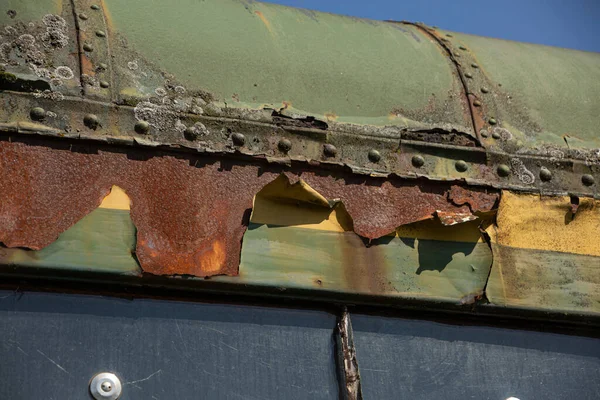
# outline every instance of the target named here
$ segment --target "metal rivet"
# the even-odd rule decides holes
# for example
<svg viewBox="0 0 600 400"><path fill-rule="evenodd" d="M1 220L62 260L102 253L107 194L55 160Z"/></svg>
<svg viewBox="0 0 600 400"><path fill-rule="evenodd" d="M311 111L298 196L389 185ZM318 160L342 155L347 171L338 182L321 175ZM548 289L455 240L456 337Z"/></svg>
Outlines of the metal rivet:
<svg viewBox="0 0 600 400"><path fill-rule="evenodd" d="M83 45L83 50L86 51L91 52L93 51L93 47L89 44L87 44L87 43Z"/></svg>
<svg viewBox="0 0 600 400"><path fill-rule="evenodd" d="M93 6L92 4L90 8L93 10L100 10L100 7L99 6L94 4Z"/></svg>
<svg viewBox="0 0 600 400"><path fill-rule="evenodd" d="M468 165L465 161L461 160L460 160L455 163L455 169L459 172L464 172L468 170Z"/></svg>
<svg viewBox="0 0 600 400"><path fill-rule="evenodd" d="M496 119L494 118L490 118L488 122L489 122L490 125L496 125L497 123Z"/></svg>
<svg viewBox="0 0 600 400"><path fill-rule="evenodd" d="M498 132L494 131L492 134L492 138L496 139L500 139L501 138L501 134Z"/></svg>
<svg viewBox="0 0 600 400"><path fill-rule="evenodd" d="M245 143L245 137L243 134L239 133L233 133L231 136L232 141L235 146L243 146Z"/></svg>
<svg viewBox="0 0 600 400"><path fill-rule="evenodd" d="M546 182L551 180L552 179L552 175L551 171L544 167L541 167L539 175L541 180Z"/></svg>
<svg viewBox="0 0 600 400"><path fill-rule="evenodd" d="M381 157L380 152L374 149L371 149L368 153L368 157L371 162L376 163L380 161Z"/></svg>
<svg viewBox="0 0 600 400"><path fill-rule="evenodd" d="M471 79L472 77L473 79L473 75L472 74L467 72L468 73L463 74L466 75L464 76Z"/></svg>
<svg viewBox="0 0 600 400"><path fill-rule="evenodd" d="M36 120L38 121L42 120L46 117L46 113L44 109L40 107L35 107L30 110L30 116L32 120Z"/></svg>
<svg viewBox="0 0 600 400"><path fill-rule="evenodd" d="M194 129L190 127L189 127L185 129L183 133L186 140L193 141L197 139L198 137L198 135L197 130Z"/></svg>
<svg viewBox="0 0 600 400"><path fill-rule="evenodd" d="M474 63L472 63L471 66L472 67L476 69L479 68L478 64Z"/></svg>
<svg viewBox="0 0 600 400"><path fill-rule="evenodd" d="M289 152L291 150L292 144L290 140L288 139L283 138L278 142L278 146L279 150L285 153Z"/></svg>
<svg viewBox="0 0 600 400"><path fill-rule="evenodd" d="M96 36L101 37L105 37L106 35L104 31L100 30L99 30L95 32Z"/></svg>
<svg viewBox="0 0 600 400"><path fill-rule="evenodd" d="M134 128L135 132L139 133L140 134L146 134L149 132L150 126L148 122L146 121L141 120L136 122Z"/></svg>
<svg viewBox="0 0 600 400"><path fill-rule="evenodd" d="M480 131L480 135L485 138L489 137L488 136L488 131L484 129L481 129Z"/></svg>
<svg viewBox="0 0 600 400"><path fill-rule="evenodd" d="M90 383L90 392L93 398L97 400L115 400L119 398L122 392L122 385L119 379L115 374L109 373L100 373L93 377Z"/></svg>
<svg viewBox="0 0 600 400"><path fill-rule="evenodd" d="M505 177L509 176L511 171L509 166L505 164L500 164L497 168L497 174L502 177Z"/></svg>
<svg viewBox="0 0 600 400"><path fill-rule="evenodd" d="M582 183L586 186L591 186L595 184L595 181L593 176L588 174L586 174L582 176Z"/></svg>
<svg viewBox="0 0 600 400"><path fill-rule="evenodd" d="M88 16L84 13L80 13L79 16L80 19L83 20L87 20L88 18Z"/></svg>
<svg viewBox="0 0 600 400"><path fill-rule="evenodd" d="M325 144L323 147L323 152L325 156L330 157L335 157L337 153L337 149L334 145L330 144Z"/></svg>
<svg viewBox="0 0 600 400"><path fill-rule="evenodd" d="M456 52L454 54L455 57L461 57L460 53Z"/></svg>
<svg viewBox="0 0 600 400"><path fill-rule="evenodd" d="M482 93L488 93L489 91L490 90L486 87L483 87L480 89Z"/></svg>
<svg viewBox="0 0 600 400"><path fill-rule="evenodd" d="M474 100L473 103L473 105L477 107L481 106L481 102L478 100Z"/></svg>
<svg viewBox="0 0 600 400"><path fill-rule="evenodd" d="M412 165L418 168L423 166L425 162L424 158L422 156L418 155L414 155L412 158Z"/></svg>
<svg viewBox="0 0 600 400"><path fill-rule="evenodd" d="M106 63L99 63L98 66L99 69L106 70L108 67Z"/></svg>
<svg viewBox="0 0 600 400"><path fill-rule="evenodd" d="M447 37L453 37L453 35L451 34L446 34Z"/></svg>
<svg viewBox="0 0 600 400"><path fill-rule="evenodd" d="M86 116L85 114L83 121L86 126L91 129L96 130L99 125L99 121L97 116L94 114L87 114Z"/></svg>
<svg viewBox="0 0 600 400"><path fill-rule="evenodd" d="M462 50L466 51L467 49L467 48L463 46L459 46L459 49Z"/></svg>
<svg viewBox="0 0 600 400"><path fill-rule="evenodd" d="M100 83L99 83L102 88L107 88L109 87L109 83L106 81L100 81Z"/></svg>

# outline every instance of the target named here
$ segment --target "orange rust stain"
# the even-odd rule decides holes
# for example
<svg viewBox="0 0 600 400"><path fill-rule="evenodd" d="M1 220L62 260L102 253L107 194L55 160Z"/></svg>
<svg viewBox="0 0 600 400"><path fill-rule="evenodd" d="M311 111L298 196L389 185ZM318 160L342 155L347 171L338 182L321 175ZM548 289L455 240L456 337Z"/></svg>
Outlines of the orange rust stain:
<svg viewBox="0 0 600 400"><path fill-rule="evenodd" d="M91 76L95 76L95 70L91 60L86 56L84 54L81 58L82 68L82 73Z"/></svg>
<svg viewBox="0 0 600 400"><path fill-rule="evenodd" d="M200 260L201 271L205 274L213 274L219 271L223 268L225 262L226 256L225 246L223 244L220 240L216 240L212 245L210 249L205 252Z"/></svg>
<svg viewBox="0 0 600 400"><path fill-rule="evenodd" d="M283 101L282 103L284 111L285 110L292 106L292 103L289 101Z"/></svg>
<svg viewBox="0 0 600 400"><path fill-rule="evenodd" d="M338 116L334 113L326 113L325 116L328 121L336 121L338 118Z"/></svg>
<svg viewBox="0 0 600 400"><path fill-rule="evenodd" d="M273 33L270 21L267 19L261 11L255 11L255 14L259 17L266 27L270 33Z"/></svg>
<svg viewBox="0 0 600 400"><path fill-rule="evenodd" d="M113 20L111 15L104 1L105 0L101 0L100 5L102 9L107 29L109 32L113 30Z"/></svg>

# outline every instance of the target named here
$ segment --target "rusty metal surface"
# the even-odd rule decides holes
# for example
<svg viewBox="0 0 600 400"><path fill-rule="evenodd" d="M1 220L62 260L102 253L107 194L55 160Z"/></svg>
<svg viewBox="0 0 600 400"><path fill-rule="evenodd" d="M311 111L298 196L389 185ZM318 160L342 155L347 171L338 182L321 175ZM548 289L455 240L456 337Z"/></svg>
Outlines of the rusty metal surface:
<svg viewBox="0 0 600 400"><path fill-rule="evenodd" d="M0 204L1 232L0 239L6 246L39 249L51 243L64 231L97 207L113 185L123 188L132 200L131 216L138 230L136 254L143 270L155 274L179 274L201 276L237 273L241 240L254 196L262 187L277 177L282 170L278 166L243 164L202 156L187 156L132 150L128 152L113 152L99 146L62 143L55 143L53 148L38 145L1 141L0 146L0 163L4 178L0 183L4 201ZM357 177L351 174L334 175L313 171L288 171L287 175L293 179L300 177L329 199L341 199L353 219L355 232L363 237L374 239L393 232L398 226L433 217L436 211L471 213L467 205L458 206L448 199L449 184L418 183L396 179L387 181L380 178Z"/></svg>

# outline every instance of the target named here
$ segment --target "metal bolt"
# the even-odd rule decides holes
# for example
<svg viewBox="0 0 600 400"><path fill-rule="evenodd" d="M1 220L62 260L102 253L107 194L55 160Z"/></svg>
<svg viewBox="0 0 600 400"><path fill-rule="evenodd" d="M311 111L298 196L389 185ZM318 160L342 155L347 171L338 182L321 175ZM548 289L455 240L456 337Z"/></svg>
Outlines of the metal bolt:
<svg viewBox="0 0 600 400"><path fill-rule="evenodd" d="M480 89L482 93L488 93L489 91L490 90L486 87L483 87Z"/></svg>
<svg viewBox="0 0 600 400"><path fill-rule="evenodd" d="M196 130L190 127L189 127L185 129L183 133L185 138L190 141L193 141L197 139L198 138L198 134Z"/></svg>
<svg viewBox="0 0 600 400"><path fill-rule="evenodd" d="M499 139L501 138L501 134L498 132L494 131L492 134L492 137L495 139Z"/></svg>
<svg viewBox="0 0 600 400"><path fill-rule="evenodd" d="M496 119L494 118L490 118L488 122L489 122L490 125L496 125L497 123Z"/></svg>
<svg viewBox="0 0 600 400"><path fill-rule="evenodd" d="M595 181L593 176L588 174L586 174L582 176L582 183L586 186L591 186L595 184Z"/></svg>
<svg viewBox="0 0 600 400"><path fill-rule="evenodd" d="M114 374L104 372L106 373L100 373L93 377L90 383L89 389L92 396L96 400L115 400L119 398L122 392L122 385L118 377Z"/></svg>
<svg viewBox="0 0 600 400"><path fill-rule="evenodd" d="M461 160L460 160L455 163L455 169L459 172L464 172L468 170L468 165L465 161Z"/></svg>
<svg viewBox="0 0 600 400"><path fill-rule="evenodd" d="M136 122L134 128L135 132L139 133L140 134L147 134L149 131L150 126L148 122L146 121L141 120Z"/></svg>
<svg viewBox="0 0 600 400"><path fill-rule="evenodd" d="M502 177L508 177L510 174L511 170L509 166L505 164L500 164L497 168L497 174Z"/></svg>
<svg viewBox="0 0 600 400"><path fill-rule="evenodd" d="M539 175L541 180L546 182L551 180L552 179L552 175L551 171L544 167L541 167Z"/></svg>
<svg viewBox="0 0 600 400"><path fill-rule="evenodd" d="M472 63L471 66L476 69L479 68L478 64L474 63Z"/></svg>
<svg viewBox="0 0 600 400"><path fill-rule="evenodd" d="M84 125L93 130L96 130L99 125L99 121L97 116L93 114L86 114L83 119Z"/></svg>
<svg viewBox="0 0 600 400"><path fill-rule="evenodd" d="M488 131L484 129L481 129L480 131L480 135L485 138L489 137L488 136Z"/></svg>
<svg viewBox="0 0 600 400"><path fill-rule="evenodd" d="M245 137L243 134L239 133L233 133L231 136L232 141L235 146L243 146L245 143Z"/></svg>
<svg viewBox="0 0 600 400"><path fill-rule="evenodd" d="M330 157L335 157L337 153L337 149L334 145L330 144L325 144L323 147L323 152L325 156Z"/></svg>
<svg viewBox="0 0 600 400"><path fill-rule="evenodd" d="M106 35L106 33L104 31L100 30L99 30L95 32L96 36L101 37L105 37Z"/></svg>
<svg viewBox="0 0 600 400"><path fill-rule="evenodd" d="M43 120L46 116L46 113L44 109L40 107L35 107L30 110L30 116L32 120L36 120L39 121Z"/></svg>
<svg viewBox="0 0 600 400"><path fill-rule="evenodd" d="M425 162L424 158L422 156L418 155L414 155L412 158L412 164L413 166L418 168L423 166Z"/></svg>
<svg viewBox="0 0 600 400"><path fill-rule="evenodd" d="M473 75L472 74L467 72L467 73L464 74L466 78L472 79L473 77Z"/></svg>
<svg viewBox="0 0 600 400"><path fill-rule="evenodd" d="M463 46L459 46L459 49L465 51L467 50L467 48Z"/></svg>
<svg viewBox="0 0 600 400"><path fill-rule="evenodd" d="M92 4L90 8L93 10L100 10L100 7L99 6L94 4L93 6Z"/></svg>
<svg viewBox="0 0 600 400"><path fill-rule="evenodd" d="M106 81L100 81L100 83L99 83L102 88L107 88L109 87L109 83Z"/></svg>
<svg viewBox="0 0 600 400"><path fill-rule="evenodd" d="M83 45L83 50L85 51L92 52L94 50L92 46L91 45L86 43L86 44Z"/></svg>
<svg viewBox="0 0 600 400"><path fill-rule="evenodd" d="M83 20L87 20L88 18L88 16L84 13L80 13L79 16L80 19Z"/></svg>
<svg viewBox="0 0 600 400"><path fill-rule="evenodd" d="M473 105L477 107L481 106L481 102L478 100L474 100L473 103Z"/></svg>
<svg viewBox="0 0 600 400"><path fill-rule="evenodd" d="M290 140L285 138L282 138L278 143L278 147L281 152L286 153L287 153L291 150L292 144Z"/></svg>
<svg viewBox="0 0 600 400"><path fill-rule="evenodd" d="M368 153L368 157L371 162L376 163L380 161L381 157L380 152L374 149L371 149Z"/></svg>

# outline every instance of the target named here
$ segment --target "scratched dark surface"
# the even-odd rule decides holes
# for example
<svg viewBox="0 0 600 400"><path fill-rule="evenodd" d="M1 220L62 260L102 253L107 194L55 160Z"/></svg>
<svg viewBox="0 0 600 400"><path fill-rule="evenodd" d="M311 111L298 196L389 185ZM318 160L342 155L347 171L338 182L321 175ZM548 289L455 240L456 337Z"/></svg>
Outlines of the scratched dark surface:
<svg viewBox="0 0 600 400"><path fill-rule="evenodd" d="M30 293L19 294L0 290L0 399L43 399L48 400L91 399L88 393L89 380L96 372L111 371L117 373L124 385L122 400L185 399L338 399L332 334L335 323L334 316L322 312L286 309L272 309L250 306L218 305L151 300L127 300L92 296Z"/></svg>
<svg viewBox="0 0 600 400"><path fill-rule="evenodd" d="M363 316L352 314L352 321L364 399L439 399L450 400L479 399L504 400L512 396L521 400L540 399L600 399L600 340L591 338L525 331L483 327L446 325L433 322Z"/></svg>

